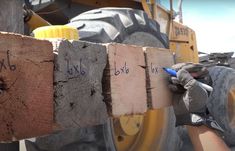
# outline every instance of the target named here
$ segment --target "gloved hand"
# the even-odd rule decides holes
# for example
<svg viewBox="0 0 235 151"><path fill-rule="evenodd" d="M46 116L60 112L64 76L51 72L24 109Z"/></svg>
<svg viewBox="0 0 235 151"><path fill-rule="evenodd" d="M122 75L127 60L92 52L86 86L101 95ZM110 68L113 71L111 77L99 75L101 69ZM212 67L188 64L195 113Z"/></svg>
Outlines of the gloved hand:
<svg viewBox="0 0 235 151"><path fill-rule="evenodd" d="M216 126L211 128L213 128L222 131L222 128L215 121L212 116L210 116L206 106L206 103L208 99L209 93L196 81L199 80L206 84L211 85L211 81L208 70L204 66L200 64L185 63L183 64L177 64L172 67L173 69L177 71L177 77L171 77L169 86L172 91L174 92L173 97L173 106L175 114L176 120L176 126L181 125L201 125L206 124L209 128L212 121Z"/></svg>
<svg viewBox="0 0 235 151"><path fill-rule="evenodd" d="M184 63L180 63L173 66L172 67L174 70L179 71L180 69L184 69L189 72L192 77L198 81L199 81L208 85L212 85L212 81L208 71L206 67L205 68L202 64ZM171 84L169 86L172 91L176 93L184 93L185 91L185 90L181 84L180 84L178 79L175 77L171 77L171 81L170 79Z"/></svg>

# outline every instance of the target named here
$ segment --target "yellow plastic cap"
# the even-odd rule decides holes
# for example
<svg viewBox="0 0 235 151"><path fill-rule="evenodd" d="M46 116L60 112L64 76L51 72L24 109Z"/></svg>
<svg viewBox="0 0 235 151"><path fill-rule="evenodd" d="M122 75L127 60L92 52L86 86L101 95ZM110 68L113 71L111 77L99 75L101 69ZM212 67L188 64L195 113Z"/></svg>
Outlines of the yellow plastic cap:
<svg viewBox="0 0 235 151"><path fill-rule="evenodd" d="M61 38L71 40L77 40L79 39L78 30L76 28L68 26L62 25L55 25L51 26L46 26L40 27L38 28L33 31L34 37L40 39L57 38Z"/></svg>

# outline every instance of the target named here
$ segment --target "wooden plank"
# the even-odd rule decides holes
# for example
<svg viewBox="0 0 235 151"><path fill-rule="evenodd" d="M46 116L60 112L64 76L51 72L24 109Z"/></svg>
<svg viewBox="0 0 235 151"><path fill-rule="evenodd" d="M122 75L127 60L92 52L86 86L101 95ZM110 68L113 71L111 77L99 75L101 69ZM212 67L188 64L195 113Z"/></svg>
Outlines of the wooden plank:
<svg viewBox="0 0 235 151"><path fill-rule="evenodd" d="M46 134L52 131L53 113L53 52L51 43L47 41L38 40L24 36L5 33L0 33L0 87L1 91L0 96L0 140L8 141L41 135Z"/></svg>
<svg viewBox="0 0 235 151"><path fill-rule="evenodd" d="M0 3L0 31L4 31L9 32L19 33L23 34L24 32L23 12L23 4L22 0L1 0Z"/></svg>
<svg viewBox="0 0 235 151"><path fill-rule="evenodd" d="M147 111L146 72L149 79L148 95L153 108L158 108L164 106L169 105L170 95L166 91L166 74L159 70L157 75L152 68L158 67L170 66L174 63L170 58L170 54L167 50L163 50L155 48L145 48L146 57L142 47L118 44L110 44L104 45L80 41L52 40L53 46L50 42L35 39L19 35L0 33L0 40L0 123L0 140L8 141L44 135L56 130L62 129L92 126L105 123L108 117L106 106L107 104L110 115L116 117L122 115L141 114ZM55 60L53 55L54 50Z"/></svg>
<svg viewBox="0 0 235 151"><path fill-rule="evenodd" d="M103 101L102 91L102 87L101 80L102 82L103 71L105 67L107 62L107 58L106 47L99 44L77 41L70 42L68 41L59 40L53 42L54 47L55 59L54 83L55 95L55 121L57 125L61 128L84 127L96 125L105 123L108 117L106 107Z"/></svg>
<svg viewBox="0 0 235 151"><path fill-rule="evenodd" d="M144 54L142 48L129 45L115 44L107 44L108 56L108 60L109 62L106 68L104 85L105 101L109 108L109 113L113 116L118 116L128 114L139 114L144 113L147 109L146 101L147 101L146 87L145 76L145 72L144 65L145 67Z"/></svg>
<svg viewBox="0 0 235 151"><path fill-rule="evenodd" d="M171 67L174 63L172 55L168 49L156 48L145 48L146 61L147 67L147 87L148 98L149 106L150 108L155 109L164 107L172 105L171 104L172 98L172 94L168 87L168 76L161 67Z"/></svg>

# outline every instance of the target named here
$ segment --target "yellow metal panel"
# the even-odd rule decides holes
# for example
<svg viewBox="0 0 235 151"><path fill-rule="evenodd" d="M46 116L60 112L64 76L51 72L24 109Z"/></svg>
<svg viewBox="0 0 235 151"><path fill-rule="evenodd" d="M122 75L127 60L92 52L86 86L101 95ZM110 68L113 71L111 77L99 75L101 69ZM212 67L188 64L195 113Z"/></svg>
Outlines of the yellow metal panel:
<svg viewBox="0 0 235 151"><path fill-rule="evenodd" d="M174 54L175 52L176 63L187 62L192 62L193 60L190 53L189 54L189 49L190 49L188 44L186 43L174 42L170 42L170 49L171 49Z"/></svg>
<svg viewBox="0 0 235 151"><path fill-rule="evenodd" d="M188 27L174 21L173 20L171 27L172 25L171 35L170 33L169 39L173 41L183 41L187 42L189 38L189 29Z"/></svg>
<svg viewBox="0 0 235 151"><path fill-rule="evenodd" d="M192 54L193 57L193 61L194 63L198 63L199 61L198 52L196 40L196 36L195 32L191 29L189 29L190 36L189 39L189 44L190 48L193 52L192 51L193 55Z"/></svg>
<svg viewBox="0 0 235 151"><path fill-rule="evenodd" d="M184 62L192 62L197 63L199 62L198 53L196 42L196 36L194 31L186 26L185 26L182 24L175 22L173 22L172 25L170 37L170 49L175 53L176 57L176 61L177 63Z"/></svg>
<svg viewBox="0 0 235 151"><path fill-rule="evenodd" d="M170 48L173 53L175 53L176 63L189 62L199 63L198 62L198 54L197 50L192 50L192 45L189 45L189 43L177 42L170 42Z"/></svg>
<svg viewBox="0 0 235 151"><path fill-rule="evenodd" d="M144 10L147 14L149 18L152 18L152 14L146 1L147 0L141 0L142 6Z"/></svg>
<svg viewBox="0 0 235 151"><path fill-rule="evenodd" d="M159 5L154 6L157 7L157 11L155 12L156 14L155 13L156 18L155 18L158 23L159 23L161 32L166 34L169 35L169 31L171 19L170 16L170 12L163 8Z"/></svg>

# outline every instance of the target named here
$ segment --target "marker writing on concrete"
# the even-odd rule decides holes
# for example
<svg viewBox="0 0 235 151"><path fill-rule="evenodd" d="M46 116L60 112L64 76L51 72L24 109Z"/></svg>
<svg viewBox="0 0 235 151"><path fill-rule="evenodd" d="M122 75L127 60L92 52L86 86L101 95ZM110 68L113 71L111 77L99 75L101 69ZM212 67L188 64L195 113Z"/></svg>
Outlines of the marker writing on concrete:
<svg viewBox="0 0 235 151"><path fill-rule="evenodd" d="M163 70L170 75L174 77L177 77L177 71L173 70L175 69L167 68L163 67ZM214 89L210 86L199 81L197 81L202 87L208 91L212 92L213 90Z"/></svg>

